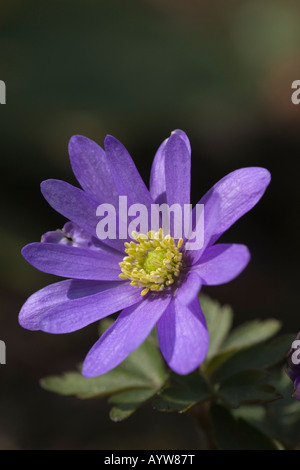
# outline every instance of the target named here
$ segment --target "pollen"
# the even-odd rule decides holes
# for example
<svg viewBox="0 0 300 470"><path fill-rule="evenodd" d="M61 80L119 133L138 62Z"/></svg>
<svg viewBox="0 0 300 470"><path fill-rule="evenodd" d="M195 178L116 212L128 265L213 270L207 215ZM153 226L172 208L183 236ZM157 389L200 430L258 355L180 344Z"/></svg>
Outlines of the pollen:
<svg viewBox="0 0 300 470"><path fill-rule="evenodd" d="M131 280L131 285L135 286L144 287L140 295L146 295L149 291L161 291L173 284L179 276L182 265L182 254L180 250L183 240L179 238L177 245L173 238L169 235L164 236L163 230L160 227L159 232L149 231L147 235L132 232L132 237L136 241L125 242L125 251L127 255L120 264L121 272L118 276L122 279L127 279Z"/></svg>

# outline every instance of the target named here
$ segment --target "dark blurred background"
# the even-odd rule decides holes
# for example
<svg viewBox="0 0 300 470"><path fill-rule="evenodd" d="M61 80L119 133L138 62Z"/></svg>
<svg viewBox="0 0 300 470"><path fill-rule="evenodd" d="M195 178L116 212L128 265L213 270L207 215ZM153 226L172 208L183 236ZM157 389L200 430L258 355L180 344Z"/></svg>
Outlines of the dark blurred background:
<svg viewBox="0 0 300 470"><path fill-rule="evenodd" d="M63 226L64 220L47 205L40 194L39 185L44 178L59 178L75 184L68 160L67 145L72 134L84 134L102 145L105 134L112 134L122 141L133 157L144 179L148 182L152 158L159 144L176 128L185 129L192 143L192 196L194 204L221 177L239 167L255 165L267 167L272 172L272 183L260 204L227 233L222 240L248 244L252 253L252 261L244 273L228 285L205 289L205 293L234 307L236 323L255 318L275 317L282 320L284 331L298 331L300 327L298 312L298 243L300 107L291 103L291 83L300 78L300 2L289 0L250 1L185 0L104 1L98 0L0 1L0 77L7 85L7 104L0 107L1 204L0 253L0 338L7 344L7 366L0 366L0 449L82 449L86 448L119 449L191 449L197 447L197 432L190 418L141 410L127 422L112 424L108 417L108 406L104 400L84 401L55 396L41 389L38 382L41 377L75 368L98 336L95 324L72 335L54 336L22 330L17 323L18 311L28 295L57 279L38 272L21 258L20 249L26 243L39 240L42 233Z"/></svg>

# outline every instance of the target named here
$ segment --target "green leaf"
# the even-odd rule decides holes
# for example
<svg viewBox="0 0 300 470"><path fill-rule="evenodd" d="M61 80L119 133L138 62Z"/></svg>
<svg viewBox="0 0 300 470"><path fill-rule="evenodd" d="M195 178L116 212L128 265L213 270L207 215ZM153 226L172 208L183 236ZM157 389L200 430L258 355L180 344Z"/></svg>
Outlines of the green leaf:
<svg viewBox="0 0 300 470"><path fill-rule="evenodd" d="M112 420L116 422L122 421L130 416L143 404L150 399L156 394L156 390L152 388L145 388L141 389L136 389L127 391L114 395L109 399L109 403L116 405L111 410L109 415Z"/></svg>
<svg viewBox="0 0 300 470"><path fill-rule="evenodd" d="M118 368L111 371L104 375L93 378L86 378L82 376L80 372L68 372L61 376L50 376L43 379L40 382L43 388L49 391L68 396L74 395L82 399L86 399L109 395L116 392L127 389L145 386L145 381L134 373L128 370L122 370Z"/></svg>
<svg viewBox="0 0 300 470"><path fill-rule="evenodd" d="M250 371L242 371L230 377L221 384L218 393L219 397L224 401L226 405L232 408L238 408L241 404L250 403L264 403L274 401L282 396L278 393L277 394L275 387L265 382L266 374L264 371L256 370Z"/></svg>
<svg viewBox="0 0 300 470"><path fill-rule="evenodd" d="M207 376L209 376L218 368L231 356L236 352L236 349L231 349L229 350L221 351L215 354L209 361L205 362L202 364L202 368L204 372Z"/></svg>
<svg viewBox="0 0 300 470"><path fill-rule="evenodd" d="M242 325L233 330L219 347L219 351L215 352L210 359L205 361L203 365L205 372L210 375L226 360L236 352L241 349L243 349L258 343L265 341L273 336L277 333L281 326L280 322L273 319L262 321L257 320Z"/></svg>
<svg viewBox="0 0 300 470"><path fill-rule="evenodd" d="M222 347L223 350L228 349L238 349L248 347L253 345L264 341L270 338L276 334L281 328L281 324L278 320L272 319L262 321L260 320L255 320L244 324L234 329L227 338L224 343Z"/></svg>
<svg viewBox="0 0 300 470"><path fill-rule="evenodd" d="M178 412L183 413L189 409L197 403L205 401L213 396L209 386L203 377L197 373L186 376L178 376L172 375L177 384L166 388L160 393L158 398L153 403L153 408L160 411L173 412Z"/></svg>
<svg viewBox="0 0 300 470"><path fill-rule="evenodd" d="M200 294L199 299L204 314L206 318L208 328L210 335L210 344L208 353L206 359L202 365L202 369L207 375L211 375L218 367L237 351L265 341L275 335L281 327L281 323L277 320L273 319L263 320L265 321L256 320L242 325L236 328L230 333L230 329L232 325L233 317L233 313L231 307L227 306L222 306L217 302L202 294Z"/></svg>
<svg viewBox="0 0 300 470"><path fill-rule="evenodd" d="M283 335L265 344L255 345L245 349L238 351L231 356L213 373L212 377L213 383L219 383L225 380L229 377L239 372L247 370L259 369L264 370L284 360L286 354L289 349L294 337L293 335Z"/></svg>
<svg viewBox="0 0 300 470"><path fill-rule="evenodd" d="M224 341L232 325L233 313L231 307L227 306L222 306L217 302L202 294L199 297L200 304L206 319L209 333L210 333L210 342L208 354L207 359L211 358L219 349Z"/></svg>
<svg viewBox="0 0 300 470"><path fill-rule="evenodd" d="M244 420L240 418L235 418L225 407L218 405L213 405L211 408L210 414L212 426L212 437L218 449L225 450L277 450L276 445L266 436L260 431Z"/></svg>
<svg viewBox="0 0 300 470"><path fill-rule="evenodd" d="M74 395L79 398L84 399L113 395L110 402L115 404L110 414L111 418L115 421L119 421L129 416L144 402L148 400L160 390L168 378L161 355L155 344L155 341L151 335L137 350L132 353L124 360L122 364L106 374L93 378L86 378L82 376L80 372L69 372L61 376L54 376L45 378L41 382L42 387L50 391L65 395ZM107 327L107 321L104 326Z"/></svg>
<svg viewBox="0 0 300 470"><path fill-rule="evenodd" d="M245 419L258 429L279 442L289 449L298 448L300 440L300 403L296 400L292 398L293 383L282 369L281 371L276 370L269 379L269 383L276 387L283 397L282 399L268 404L265 406L247 406L245 405L234 411L234 414Z"/></svg>

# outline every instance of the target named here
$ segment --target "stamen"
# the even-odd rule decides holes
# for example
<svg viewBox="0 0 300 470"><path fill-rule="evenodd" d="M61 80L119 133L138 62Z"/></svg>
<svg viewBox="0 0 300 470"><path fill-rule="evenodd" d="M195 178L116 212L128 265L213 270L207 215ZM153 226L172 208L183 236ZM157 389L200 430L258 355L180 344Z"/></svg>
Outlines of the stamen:
<svg viewBox="0 0 300 470"><path fill-rule="evenodd" d="M182 254L180 250L183 240L179 239L177 245L172 237L169 235L164 236L163 230L160 227L159 232L149 231L147 235L132 232L132 237L136 241L125 242L125 251L127 255L119 265L122 272L118 275L122 279L127 279L131 280L131 285L144 287L140 295L145 295L150 291L160 291L174 283L175 279L179 277L180 271L182 264Z"/></svg>

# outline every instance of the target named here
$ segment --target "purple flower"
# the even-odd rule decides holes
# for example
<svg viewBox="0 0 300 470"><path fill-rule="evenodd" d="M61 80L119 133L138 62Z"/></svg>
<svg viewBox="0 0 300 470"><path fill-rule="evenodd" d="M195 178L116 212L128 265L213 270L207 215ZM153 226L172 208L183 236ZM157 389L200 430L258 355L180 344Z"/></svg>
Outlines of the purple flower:
<svg viewBox="0 0 300 470"><path fill-rule="evenodd" d="M151 171L150 190L145 186L128 152L120 142L108 135L105 140L105 151L92 141L82 136L73 136L69 145L71 165L82 190L60 180L47 180L42 183L41 190L48 203L69 221L61 231L49 232L43 236L41 243L32 243L23 248L22 253L26 260L39 270L69 279L48 286L32 295L21 309L19 321L24 328L58 334L72 332L122 309L117 319L90 350L83 364L83 376L91 377L103 374L117 366L143 342L156 324L160 349L169 367L179 374L188 374L198 367L206 356L209 340L205 319L197 297L202 285L218 285L232 281L246 266L250 257L247 247L239 244L215 244L219 237L236 221L259 201L270 181L270 173L265 169L256 167L239 169L226 176L210 189L198 203L204 204L204 246L197 251L186 250L186 239L176 240L161 232L145 234L134 241L117 239L98 240L96 232L97 221L96 211L99 204L109 203L118 206L119 196L127 196L129 205L139 203L150 209L151 204L178 204L182 207L190 202L190 184L191 150L189 141L184 131L176 130L161 145L156 154Z"/></svg>
<svg viewBox="0 0 300 470"><path fill-rule="evenodd" d="M294 383L294 388L293 397L300 401L300 333L298 333L287 356L287 362L286 373Z"/></svg>

